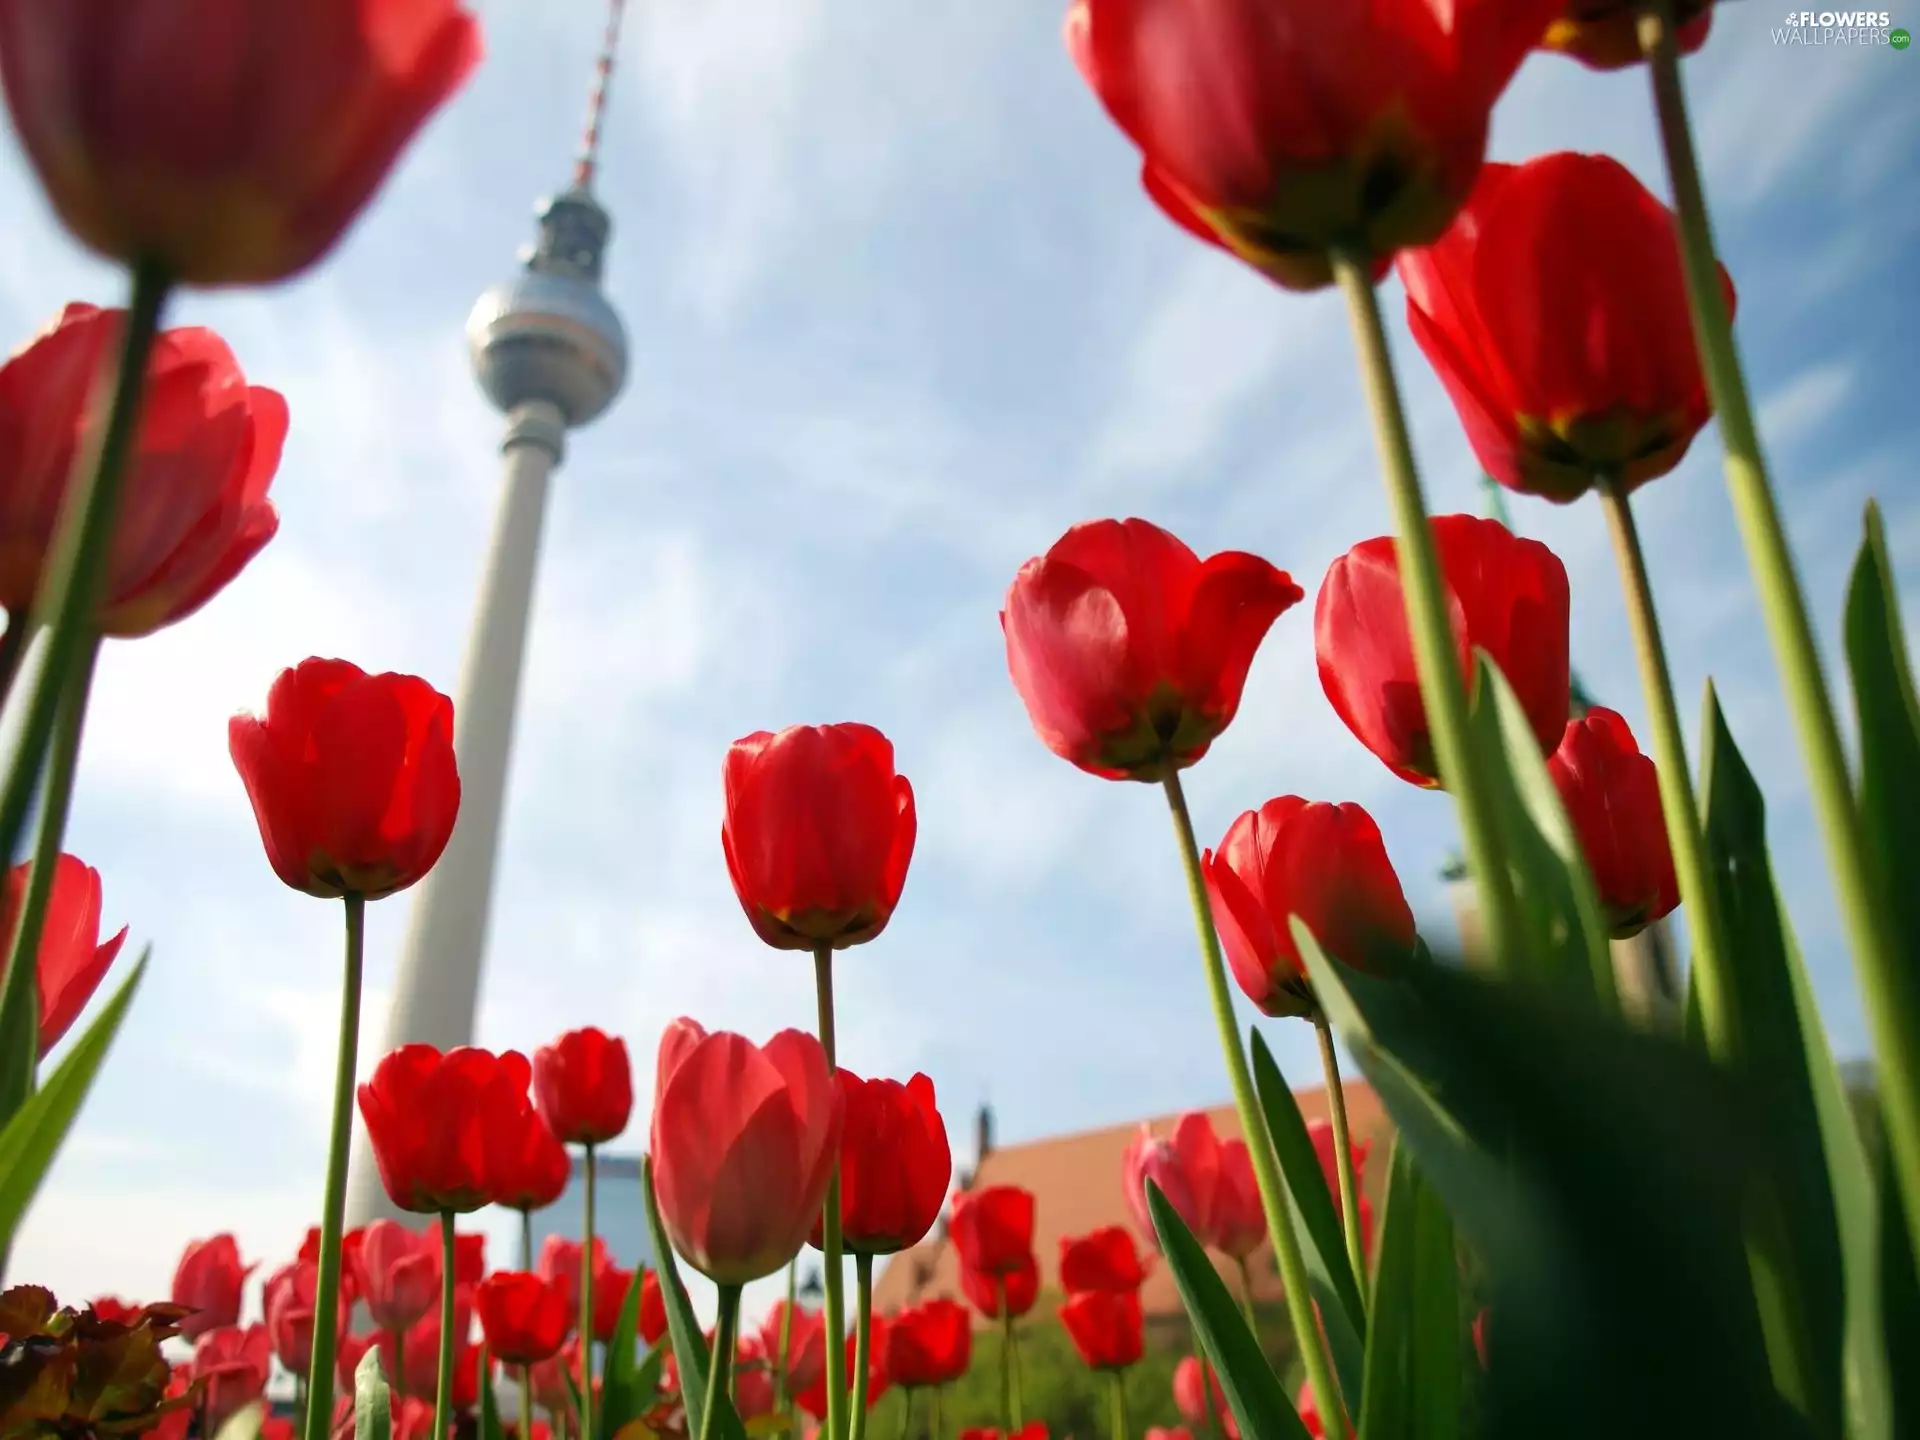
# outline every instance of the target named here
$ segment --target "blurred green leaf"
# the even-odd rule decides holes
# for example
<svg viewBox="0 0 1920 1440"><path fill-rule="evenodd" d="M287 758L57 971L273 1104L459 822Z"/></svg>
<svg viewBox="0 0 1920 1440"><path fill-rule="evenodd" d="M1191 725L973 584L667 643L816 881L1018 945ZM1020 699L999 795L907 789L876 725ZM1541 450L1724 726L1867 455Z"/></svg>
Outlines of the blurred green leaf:
<svg viewBox="0 0 1920 1440"><path fill-rule="evenodd" d="M612 1437L626 1424L641 1417L654 1404L666 1350L654 1346L643 1361L638 1358L637 1329L644 1272L636 1270L630 1283L611 1338L606 1347L602 1375L602 1393L595 1421L601 1436Z"/></svg>
<svg viewBox="0 0 1920 1440"><path fill-rule="evenodd" d="M650 1155L642 1161L642 1183L648 1226L678 1371L680 1392L691 1436L702 1437L710 1350L677 1269L677 1257L663 1227L653 1183ZM709 1435L720 1440L746 1440L745 1429L730 1401L723 1395ZM631 1294L637 1294L641 1286L637 1275Z"/></svg>
<svg viewBox="0 0 1920 1440"><path fill-rule="evenodd" d="M227 1419L216 1432L216 1440L258 1440L267 1414L267 1404L263 1401L256 1401L243 1407Z"/></svg>
<svg viewBox="0 0 1920 1440"><path fill-rule="evenodd" d="M1706 699L1702 811L1708 862L1719 896L1726 953L1740 957L1729 973L1733 984L1732 1059L1761 1097L1780 1164L1766 1173L1747 1210L1754 1285L1777 1382L1823 1437L1841 1434L1844 1409L1842 1369L1846 1319L1845 1288L1838 1219L1814 1071L1816 1064L1832 1067L1819 1031L1818 1013L1804 1015L1767 849L1764 798L1731 735L1711 684Z"/></svg>
<svg viewBox="0 0 1920 1440"><path fill-rule="evenodd" d="M1525 713L1503 674L1484 651L1477 651L1471 726L1482 757L1482 776L1493 791L1504 846L1518 899L1529 973L1573 986L1596 997L1605 1009L1619 1008L1609 933L1583 855Z"/></svg>
<svg viewBox="0 0 1920 1440"><path fill-rule="evenodd" d="M379 1346L370 1346L358 1364L355 1373L355 1440L390 1440L392 1425L391 1392L381 1369Z"/></svg>
<svg viewBox="0 0 1920 1440"><path fill-rule="evenodd" d="M1160 1245L1206 1358L1214 1370L1241 1434L1267 1440L1309 1440L1308 1432L1285 1393L1240 1310L1205 1251L1151 1179L1146 1184L1148 1207Z"/></svg>
<svg viewBox="0 0 1920 1440"><path fill-rule="evenodd" d="M1392 1155L1388 1193L1382 1219L1359 1429L1360 1440L1455 1440L1459 1433L1462 1391L1459 1275L1452 1222L1437 1194L1420 1176L1409 1148L1396 1144Z"/></svg>
<svg viewBox="0 0 1920 1440"><path fill-rule="evenodd" d="M1359 1395L1364 1365L1366 1314L1347 1253L1343 1233L1321 1165L1294 1097L1263 1036L1256 1028L1252 1034L1252 1067L1266 1124L1286 1181L1312 1289L1342 1388L1349 1394Z"/></svg>
<svg viewBox="0 0 1920 1440"><path fill-rule="evenodd" d="M504 1440L504 1433L498 1410L497 1399L494 1391L491 1356L483 1349L480 1357L479 1440ZM521 1383L526 1382L524 1372L521 1377ZM530 1440L530 1437L519 1437L519 1440Z"/></svg>
<svg viewBox="0 0 1920 1440"><path fill-rule="evenodd" d="M1904 1439L1920 1432L1920 1365L1914 1358L1920 1355L1920 1278L1916 1278L1911 1234L1888 1153L1883 1146L1878 1174L1879 1214L1879 1278L1878 1293L1884 1352L1889 1380L1890 1435Z"/></svg>
<svg viewBox="0 0 1920 1440"><path fill-rule="evenodd" d="M23 1219L80 1110L145 973L150 951L144 952L129 976L48 1078L44 1086L30 1096L0 1131L0 1255L6 1254Z"/></svg>
<svg viewBox="0 0 1920 1440"><path fill-rule="evenodd" d="M1696 1440L1705 1435L1781 1440L1811 1433L1775 1390L1752 1293L1739 1218L1756 1169L1778 1165L1761 1097L1675 1038L1636 1030L1558 984L1483 976L1441 963L1392 980L1355 973L1307 945L1301 950L1318 997L1394 1119L1407 1146L1486 1266L1497 1345L1485 1387L1489 1440Z"/></svg>

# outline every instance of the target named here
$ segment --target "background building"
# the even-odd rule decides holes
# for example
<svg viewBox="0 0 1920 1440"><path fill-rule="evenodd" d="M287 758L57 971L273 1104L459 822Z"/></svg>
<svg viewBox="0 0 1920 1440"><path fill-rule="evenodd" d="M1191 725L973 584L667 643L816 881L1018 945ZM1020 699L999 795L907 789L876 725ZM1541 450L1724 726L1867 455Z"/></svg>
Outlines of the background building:
<svg viewBox="0 0 1920 1440"><path fill-rule="evenodd" d="M643 1201L639 1156L596 1155L596 1233L605 1243L612 1260L624 1271L654 1264ZM519 1268L531 1270L547 1237L556 1235L578 1242L584 1237L584 1156L574 1153L572 1178L555 1204L532 1215L533 1254L520 1256Z"/></svg>

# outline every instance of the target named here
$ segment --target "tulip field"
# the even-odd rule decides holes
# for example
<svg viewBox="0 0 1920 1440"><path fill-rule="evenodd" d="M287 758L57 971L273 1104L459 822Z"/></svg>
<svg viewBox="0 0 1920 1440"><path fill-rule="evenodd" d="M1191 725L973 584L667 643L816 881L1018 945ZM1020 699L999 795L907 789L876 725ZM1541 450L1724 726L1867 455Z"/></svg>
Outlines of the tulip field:
<svg viewBox="0 0 1920 1440"><path fill-rule="evenodd" d="M320 902L344 949L326 1178L304 1246L262 1269L225 1233L189 1245L166 1297L56 1295L9 1267L0 1290L0 1439L148 1435L160 1440L990 1440L1701 1440L1895 1440L1920 1434L1920 709L1879 512L1869 504L1845 606L1846 712L1822 664L1758 432L1688 118L1684 57L1711 41L1711 0L1072 0L1066 56L1139 156L1144 193L1172 222L1289 291L1339 289L1372 418L1392 533L1356 536L1323 575L1296 576L1241 550L1204 556L1147 519L1094 518L1033 542L999 609L1008 676L1040 746L1168 814L1204 989L1241 1138L1194 1114L1130 1147L1122 1176L1130 1217L1035 1254L1035 1194L957 1176L935 1076L875 1077L835 1034L840 952L886 943L915 858L916 796L886 733L856 722L752 732L706 760L724 779L719 852L747 928L814 975L813 1023L754 1038L678 1017L652 1035L574 1028L532 1054L416 1045L358 1055L366 906L407 892L441 859L461 808L455 705L424 679L298 654L227 736L271 877ZM421 126L481 60L480 22L457 0L0 0L0 81L20 144L72 239L127 271L125 309L71 304L0 366L1 682L11 747L0 775L0 836L10 855L0 996L0 1264L104 1066L149 962L102 929L101 876L63 843L99 644L187 622L276 537L271 485L293 416L211 330L164 324L180 287L268 287L308 271L348 230ZM1863 1127L1840 1080L1766 849L1765 801L1711 689L1697 723L1680 714L1635 514L1635 492L1671 473L1711 419L1804 772L1872 1042L1874 1124ZM1286 793L1253 803L1219 836L1196 835L1182 780L1235 720L1255 653L1308 593L1321 701L1390 774L1454 803L1486 942L1471 958L1422 937L1376 820L1360 805ZM1409 330L1493 483L1591 513L1612 539L1649 718L1646 734L1573 695L1567 566L1498 519L1428 512L1377 287L1397 272ZM1517 67L1541 48L1649 91L1673 204L1605 154L1486 161L1488 126ZM595 1155L630 1129L645 1136L641 1189L657 1267L623 1271L595 1231ZM1685 1015L1670 1021L1622 1002L1609 947L1665 919L1688 937ZM583 1242L550 1238L529 1272L500 1268L462 1219L494 1205L531 1220L566 1191L577 1160L587 1178ZM882 1311L875 1274L944 1225L961 1293ZM1329 1116L1309 1125L1263 1031L1235 1020L1235 986L1269 1024L1312 1027ZM390 1202L416 1219L346 1229L346 1181L356 1113ZM1398 1138L1373 1155L1348 1126L1343 1051L1377 1093ZM1164 1265L1187 1313L1173 1349L1151 1335L1140 1286ZM743 1324L742 1287L785 1273L788 1300ZM1257 1306L1249 1265L1271 1254L1284 1303ZM696 1318L686 1274L717 1287L715 1324ZM635 1115L634 1065L654 1067L652 1112ZM294 1379L292 1412L265 1399L275 1368ZM802 1304L794 1277L818 1265L823 1303ZM1073 1393L1073 1436L1044 1407Z"/></svg>

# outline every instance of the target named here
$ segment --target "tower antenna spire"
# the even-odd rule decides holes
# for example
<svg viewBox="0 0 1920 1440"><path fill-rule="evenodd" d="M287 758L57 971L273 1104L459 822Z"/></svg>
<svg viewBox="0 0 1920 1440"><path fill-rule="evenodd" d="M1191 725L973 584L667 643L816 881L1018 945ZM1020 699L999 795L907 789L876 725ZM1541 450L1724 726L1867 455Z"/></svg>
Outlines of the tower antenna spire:
<svg viewBox="0 0 1920 1440"><path fill-rule="evenodd" d="M608 17L601 50L597 62L579 154L575 164L573 182L575 189L590 191L597 167L603 121L616 59L626 0L609 0Z"/></svg>

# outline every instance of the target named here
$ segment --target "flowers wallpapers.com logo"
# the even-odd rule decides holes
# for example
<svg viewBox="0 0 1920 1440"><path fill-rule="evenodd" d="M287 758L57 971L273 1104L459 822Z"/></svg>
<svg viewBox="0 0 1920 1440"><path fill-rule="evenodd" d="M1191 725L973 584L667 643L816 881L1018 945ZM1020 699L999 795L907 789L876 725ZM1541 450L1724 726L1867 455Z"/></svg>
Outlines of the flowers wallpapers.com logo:
<svg viewBox="0 0 1920 1440"><path fill-rule="evenodd" d="M1784 26L1773 28L1772 37L1775 44L1821 46L1869 46L1886 45L1899 50L1907 49L1911 34L1904 28L1893 28L1890 11L1807 11L1788 12Z"/></svg>

